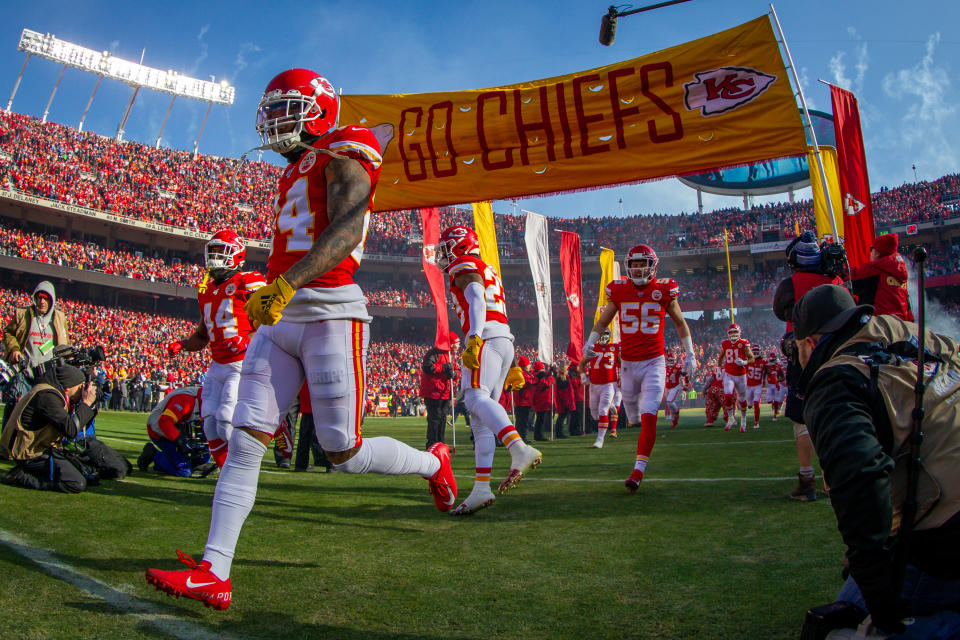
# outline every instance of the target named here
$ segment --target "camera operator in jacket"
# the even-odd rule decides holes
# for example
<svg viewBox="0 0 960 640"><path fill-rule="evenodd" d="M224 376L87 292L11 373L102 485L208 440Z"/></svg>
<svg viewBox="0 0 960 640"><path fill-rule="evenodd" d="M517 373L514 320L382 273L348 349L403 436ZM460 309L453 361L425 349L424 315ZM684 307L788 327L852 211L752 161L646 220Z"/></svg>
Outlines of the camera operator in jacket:
<svg viewBox="0 0 960 640"><path fill-rule="evenodd" d="M48 281L42 281L36 287L31 296L32 305L17 308L13 317L4 328L3 341L7 360L14 364L24 361L27 366L35 367L52 359L54 347L70 343L65 314L56 307L56 297L54 286Z"/></svg>

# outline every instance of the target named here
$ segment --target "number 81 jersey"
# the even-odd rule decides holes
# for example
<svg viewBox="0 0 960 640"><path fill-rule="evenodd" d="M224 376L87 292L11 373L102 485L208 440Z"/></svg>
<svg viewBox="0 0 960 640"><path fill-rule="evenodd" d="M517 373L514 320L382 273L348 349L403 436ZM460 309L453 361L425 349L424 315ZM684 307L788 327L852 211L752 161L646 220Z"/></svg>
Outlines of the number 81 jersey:
<svg viewBox="0 0 960 640"><path fill-rule="evenodd" d="M617 306L621 332L621 359L625 361L644 361L664 355L664 320L667 307L679 294L679 287L675 280L668 278L660 278L651 281L643 287L636 286L632 281L624 280L612 282L606 288L607 301Z"/></svg>
<svg viewBox="0 0 960 640"><path fill-rule="evenodd" d="M459 276L472 273L480 276L483 282L486 311L485 323L481 338L485 340L494 337L506 337L512 340L513 338L508 325L503 287L500 279L493 268L483 262L480 258L468 254L456 258L447 269L450 280L450 289L456 304L456 309L464 336L470 331L468 303L462 290L454 284Z"/></svg>

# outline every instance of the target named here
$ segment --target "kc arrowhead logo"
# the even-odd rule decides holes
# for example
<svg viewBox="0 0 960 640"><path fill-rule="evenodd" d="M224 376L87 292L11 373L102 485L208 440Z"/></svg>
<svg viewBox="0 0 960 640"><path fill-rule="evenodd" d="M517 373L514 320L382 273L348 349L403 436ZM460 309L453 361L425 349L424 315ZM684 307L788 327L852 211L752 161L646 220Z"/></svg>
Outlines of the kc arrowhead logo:
<svg viewBox="0 0 960 640"><path fill-rule="evenodd" d="M428 264L436 265L436 245L432 244L423 246L423 258Z"/></svg>
<svg viewBox="0 0 960 640"><path fill-rule="evenodd" d="M566 297L574 309L579 308L580 304L580 300L578 295L575 292Z"/></svg>
<svg viewBox="0 0 960 640"><path fill-rule="evenodd" d="M866 207L864 204L852 196L849 192L845 194L843 206L847 216L855 216Z"/></svg>
<svg viewBox="0 0 960 640"><path fill-rule="evenodd" d="M776 80L776 76L748 68L736 67L722 67L718 69L694 73L695 82L684 83L685 94L684 99L686 108L691 111L699 109L704 117L725 113L750 102L759 96Z"/></svg>

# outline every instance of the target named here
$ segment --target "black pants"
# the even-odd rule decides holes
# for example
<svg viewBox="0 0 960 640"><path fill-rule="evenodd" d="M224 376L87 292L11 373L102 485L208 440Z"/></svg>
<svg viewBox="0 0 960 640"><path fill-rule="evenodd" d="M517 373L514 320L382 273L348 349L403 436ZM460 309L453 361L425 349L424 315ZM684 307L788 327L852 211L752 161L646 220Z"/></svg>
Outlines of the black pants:
<svg viewBox="0 0 960 640"><path fill-rule="evenodd" d="M87 481L80 469L73 463L59 450L51 450L49 454L26 461L18 462L3 478L3 483L24 488L40 490L57 491L65 493L79 493L85 490L87 486Z"/></svg>
<svg viewBox="0 0 960 640"><path fill-rule="evenodd" d="M584 404L581 400L576 403L576 408L570 415L568 423L569 429L569 435L582 435L584 426L583 419Z"/></svg>
<svg viewBox="0 0 960 640"><path fill-rule="evenodd" d="M426 398L424 401L427 411L426 449L436 443L445 441L445 430L447 417L450 409L450 399L432 399Z"/></svg>
<svg viewBox="0 0 960 640"><path fill-rule="evenodd" d="M516 428L519 434L525 441L528 439L527 435L531 425L531 406L515 406L515 412Z"/></svg>
<svg viewBox="0 0 960 640"><path fill-rule="evenodd" d="M534 439L538 441L548 440L545 430L550 427L550 410L544 411L536 412L536 418L534 428Z"/></svg>
<svg viewBox="0 0 960 640"><path fill-rule="evenodd" d="M575 413L573 410L565 413L557 413L554 424L554 434L556 438L565 438L568 436L564 432L564 425L570 422ZM569 429L571 436L573 433L573 426L570 424Z"/></svg>
<svg viewBox="0 0 960 640"><path fill-rule="evenodd" d="M312 413L306 413L301 415L294 465L296 469L306 470L310 463L310 455L312 451L314 465L321 466L328 470L332 467L317 439L315 432L315 427Z"/></svg>
<svg viewBox="0 0 960 640"><path fill-rule="evenodd" d="M803 401L796 394L796 390L799 379L802 374L802 369L798 363L794 363L792 357L787 367L787 382L788 388L784 411L784 415L795 423L804 424L803 411Z"/></svg>

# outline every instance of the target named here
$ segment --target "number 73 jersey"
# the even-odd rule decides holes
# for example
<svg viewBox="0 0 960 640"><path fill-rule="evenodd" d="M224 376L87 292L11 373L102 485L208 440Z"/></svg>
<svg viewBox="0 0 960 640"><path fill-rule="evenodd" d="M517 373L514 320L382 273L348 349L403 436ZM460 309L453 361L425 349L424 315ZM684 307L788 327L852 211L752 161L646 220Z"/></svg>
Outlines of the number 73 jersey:
<svg viewBox="0 0 960 640"><path fill-rule="evenodd" d="M485 340L494 337L508 337L512 341L513 337L509 329L506 313L506 308L502 283L495 270L473 254L457 257L447 269L450 280L450 290L453 295L456 309L463 333L467 335L470 330L468 303L462 290L454 284L459 276L473 273L481 277L486 307L486 314L483 332L480 337Z"/></svg>
<svg viewBox="0 0 960 640"><path fill-rule="evenodd" d="M213 361L223 364L243 360L244 351L237 348L236 342L246 342L253 330L244 306L251 293L265 285L265 281L262 275L255 271L237 273L218 285L211 280L197 293L203 322L206 328ZM243 340L238 341L237 336Z"/></svg>
<svg viewBox="0 0 960 640"><path fill-rule="evenodd" d="M679 294L679 285L672 278L660 278L651 281L643 287L636 286L632 281L626 280L611 282L606 289L607 300L617 307L621 333L621 359L625 361L644 361L664 355L664 321L667 307Z"/></svg>

